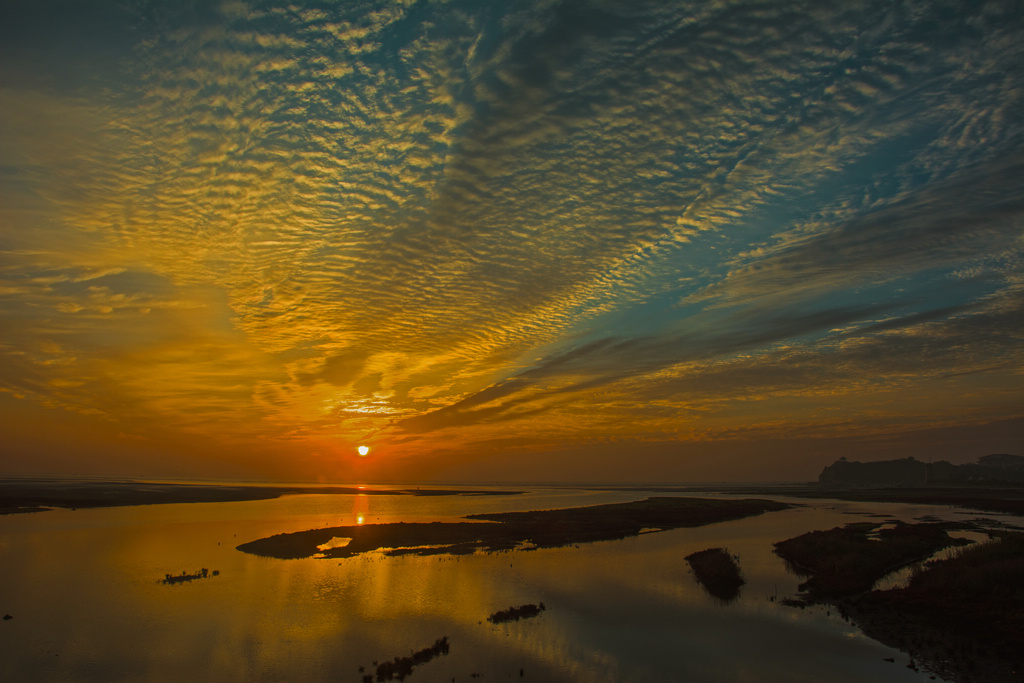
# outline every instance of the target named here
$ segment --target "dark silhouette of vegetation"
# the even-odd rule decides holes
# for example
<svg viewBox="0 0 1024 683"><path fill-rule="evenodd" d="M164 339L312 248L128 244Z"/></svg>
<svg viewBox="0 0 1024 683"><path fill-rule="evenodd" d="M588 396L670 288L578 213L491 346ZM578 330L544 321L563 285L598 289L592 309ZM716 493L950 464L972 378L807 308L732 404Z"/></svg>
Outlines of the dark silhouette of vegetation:
<svg viewBox="0 0 1024 683"><path fill-rule="evenodd" d="M720 548L710 548L687 555L686 559L697 580L710 595L727 602L734 600L738 597L740 588L745 582L741 574L737 557L730 555L726 549Z"/></svg>
<svg viewBox="0 0 1024 683"><path fill-rule="evenodd" d="M219 570L214 570L211 572L206 568L202 568L196 572L190 573L183 572L179 575L165 574L165 577L160 582L166 584L175 584L189 582L195 580L204 579L213 576L219 576Z"/></svg>
<svg viewBox="0 0 1024 683"><path fill-rule="evenodd" d="M505 610L499 611L492 614L488 617L488 621L495 624L505 623L515 621L526 618L531 618L536 616L546 609L542 601L539 605L531 604L525 604L517 607L513 606Z"/></svg>
<svg viewBox="0 0 1024 683"><path fill-rule="evenodd" d="M395 657L392 661L376 664L375 680L379 682L394 680L403 680L412 673L414 667L428 662L438 657L449 653L449 644L447 636L438 639L432 646L417 651L406 657ZM370 683L374 679L372 675L366 674L363 678L364 683Z"/></svg>
<svg viewBox="0 0 1024 683"><path fill-rule="evenodd" d="M655 497L640 501L566 509L469 515L467 519L491 522L383 524L326 528L281 534L239 545L237 549L253 554L284 559L302 558L317 555L324 557L349 557L383 548L390 555L406 554L435 555L555 547L586 542L622 539L642 533L702 525L745 517L788 508L787 504L761 499L730 500L674 497ZM318 549L334 538L351 538L345 547Z"/></svg>
<svg viewBox="0 0 1024 683"><path fill-rule="evenodd" d="M1024 533L1007 531L989 531L994 541L955 550L951 558L929 561L915 570L906 586L887 590L872 590L873 583L891 570L932 556L938 549L970 542L949 537L947 531L971 526L946 523L896 524L892 529L868 522L806 534L776 544L776 551L799 573L811 576L800 588L808 593L805 602L826 602L838 607L845 617L853 620L869 636L909 654L913 668L923 667L951 681L997 683L1020 680L1024 657Z"/></svg>
<svg viewBox="0 0 1024 683"><path fill-rule="evenodd" d="M893 527L880 529L881 523L855 523L825 531L814 531L775 544L775 553L786 560L793 572L811 577L798 587L813 601L829 600L852 595L870 590L876 581L894 569L926 558L944 547L968 543L963 540L951 538L946 531L954 526L945 523L897 524Z"/></svg>
<svg viewBox="0 0 1024 683"><path fill-rule="evenodd" d="M919 663L948 680L999 682L1020 680L1024 666L1024 533L1000 531L991 533L997 540L960 549L950 559L931 561L915 572L906 587L872 592L844 602L842 608L845 614L854 619L869 636L907 652Z"/></svg>

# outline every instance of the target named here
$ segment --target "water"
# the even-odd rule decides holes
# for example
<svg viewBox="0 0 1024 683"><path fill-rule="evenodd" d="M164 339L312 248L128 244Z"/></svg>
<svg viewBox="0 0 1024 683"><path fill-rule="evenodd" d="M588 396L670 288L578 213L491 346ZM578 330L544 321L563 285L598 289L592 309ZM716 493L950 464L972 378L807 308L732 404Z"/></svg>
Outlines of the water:
<svg viewBox="0 0 1024 683"><path fill-rule="evenodd" d="M725 523L565 548L455 557L388 557L372 554L341 560L275 560L235 551L238 544L277 533L348 524L408 521L455 521L469 513L579 506L644 498L642 493L537 488L519 496L434 496L300 495L265 501L70 510L0 517L0 611L15 618L0 623L0 681L359 681L375 662L408 655L447 635L451 653L414 669L412 681L488 680L581 681L922 681L921 675L905 668L906 656L869 639L826 608L793 609L772 599L795 594L799 581L772 552L772 543L809 531L882 516L910 521L925 515L958 520L976 516L944 507L799 500L800 508ZM691 552L718 545L737 555L747 582L737 600L725 605L706 594L689 573L684 557ZM510 606L542 602L548 607L539 617L501 625L489 624L487 615ZM218 570L220 575L170 586L159 581L166 575L202 569Z"/></svg>

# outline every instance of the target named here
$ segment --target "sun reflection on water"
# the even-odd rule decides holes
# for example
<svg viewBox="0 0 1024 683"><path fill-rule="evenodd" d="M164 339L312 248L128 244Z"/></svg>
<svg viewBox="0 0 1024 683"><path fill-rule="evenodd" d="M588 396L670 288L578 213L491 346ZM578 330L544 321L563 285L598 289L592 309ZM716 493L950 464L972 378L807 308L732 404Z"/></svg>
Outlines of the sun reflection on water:
<svg viewBox="0 0 1024 683"><path fill-rule="evenodd" d="M369 495L360 493L353 497L353 515L355 525L363 525L365 522L369 514Z"/></svg>

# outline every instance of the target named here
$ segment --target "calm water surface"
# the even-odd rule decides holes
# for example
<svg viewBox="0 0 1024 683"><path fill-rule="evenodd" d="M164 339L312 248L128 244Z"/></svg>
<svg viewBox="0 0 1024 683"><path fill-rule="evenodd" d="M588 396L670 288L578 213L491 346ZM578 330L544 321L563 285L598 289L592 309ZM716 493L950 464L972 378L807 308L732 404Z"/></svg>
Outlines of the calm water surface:
<svg viewBox="0 0 1024 683"><path fill-rule="evenodd" d="M945 507L799 500L801 507L742 520L567 548L456 557L385 557L377 553L348 559L275 560L237 552L237 544L278 533L329 526L406 521L455 521L469 513L567 507L642 499L643 493L538 488L517 496L463 496L301 495L263 501L70 510L0 517L0 611L15 618L0 623L0 681L343 681L361 681L360 669L424 648L446 635L451 653L414 669L410 681L530 680L537 681L927 681L929 675L905 668L907 657L869 639L826 608L794 609L773 600L795 594L799 581L772 552L772 543L801 533L880 515L911 521L923 514L958 520L980 516ZM690 575L684 556L715 545L737 554L747 582L738 599L726 605L707 595ZM503 625L490 625L487 615L510 606L542 602L548 607L539 617ZM159 582L163 576L205 568L220 575L174 586Z"/></svg>

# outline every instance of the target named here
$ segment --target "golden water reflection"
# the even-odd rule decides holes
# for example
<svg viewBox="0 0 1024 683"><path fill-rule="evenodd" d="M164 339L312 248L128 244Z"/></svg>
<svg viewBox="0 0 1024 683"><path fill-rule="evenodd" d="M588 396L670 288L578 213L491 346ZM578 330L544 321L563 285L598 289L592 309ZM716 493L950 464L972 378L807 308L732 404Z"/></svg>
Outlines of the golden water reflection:
<svg viewBox="0 0 1024 683"><path fill-rule="evenodd" d="M353 509L352 516L354 525L361 525L365 523L369 514L369 496L365 494L358 494L353 497Z"/></svg>
<svg viewBox="0 0 1024 683"><path fill-rule="evenodd" d="M473 671L504 679L524 669L526 679L575 681L754 680L912 681L917 674L883 661L899 654L861 636L855 628L823 610L793 610L769 598L793 594L799 581L772 552L772 543L814 528L828 528L880 512L909 521L923 511L909 507L834 504L789 510L726 523L565 548L466 556L388 557L378 552L346 559L273 560L236 551L237 544L276 533L371 521L369 495L356 495L270 501L51 512L0 519L1 609L15 618L3 624L5 657L0 658L0 680L124 680L159 682L196 678L223 681L275 680L294 681L358 680L358 667L410 653L448 635L452 651L414 671L412 680L467 680ZM388 520L452 519L487 508L558 506L546 492L547 498L505 500L375 497L372 506ZM705 594L689 574L684 556L710 546L724 546L738 556L747 582L736 602L724 607ZM548 608L540 617L502 625L487 623L488 614L516 605L541 602ZM177 585L161 584L161 577L205 567L220 575Z"/></svg>

